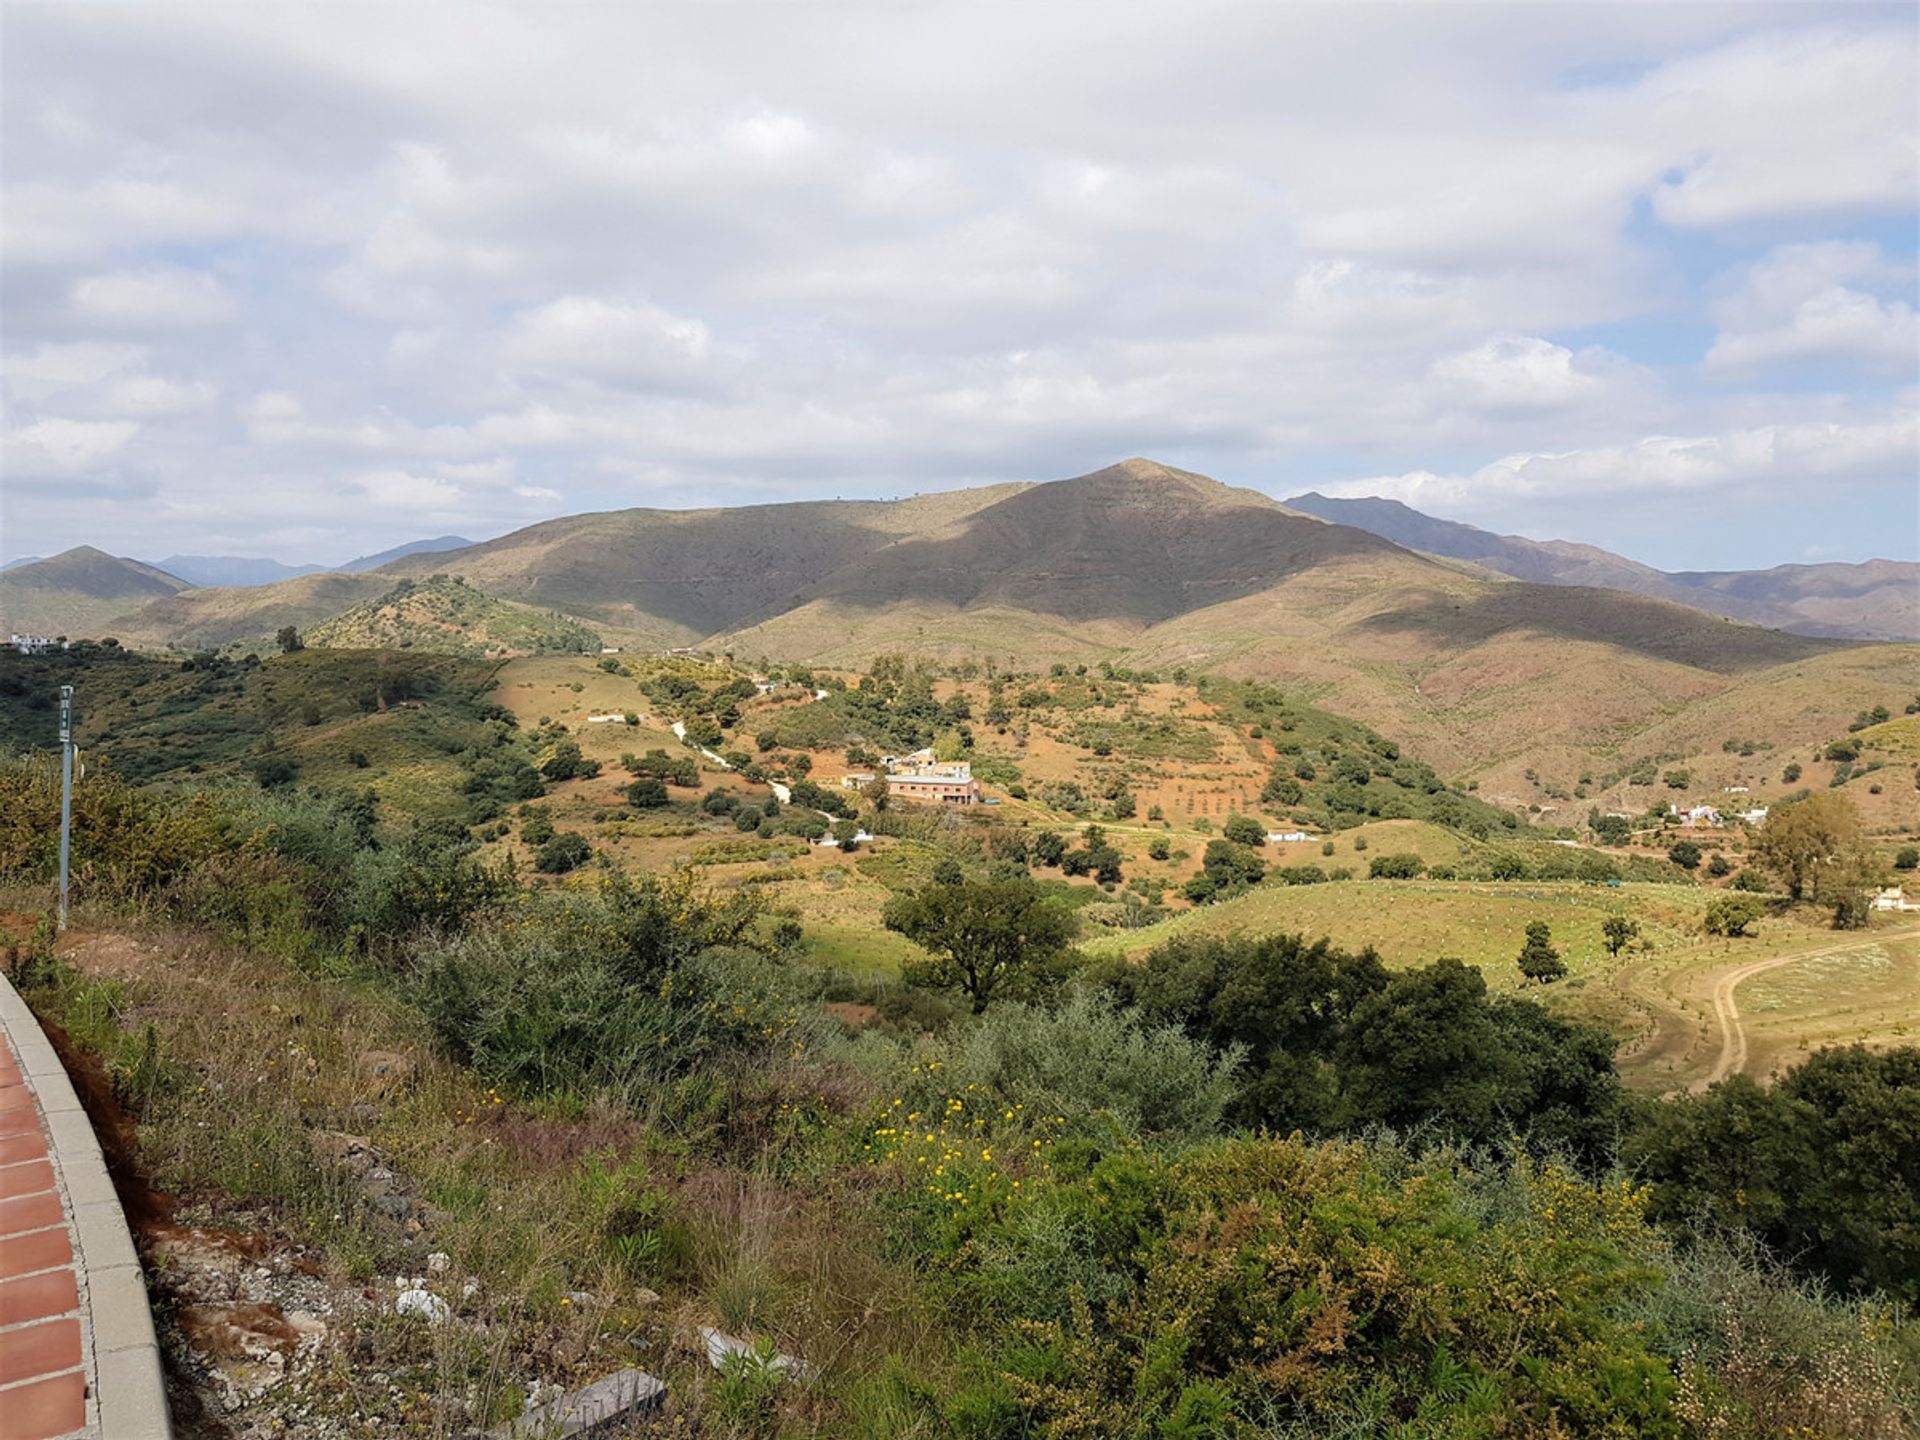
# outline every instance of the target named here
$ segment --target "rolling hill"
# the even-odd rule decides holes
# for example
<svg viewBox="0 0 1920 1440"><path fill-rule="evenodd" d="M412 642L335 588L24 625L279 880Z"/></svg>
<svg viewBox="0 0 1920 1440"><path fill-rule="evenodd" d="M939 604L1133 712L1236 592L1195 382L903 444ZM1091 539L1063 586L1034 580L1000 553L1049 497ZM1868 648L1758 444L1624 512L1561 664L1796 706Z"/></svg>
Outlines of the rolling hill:
<svg viewBox="0 0 1920 1440"><path fill-rule="evenodd" d="M437 575L422 581L403 580L379 597L353 607L309 630L304 638L311 647L365 650L416 650L431 653L493 658L534 654L592 654L601 650L601 637L585 625L555 612L497 598L451 577Z"/></svg>
<svg viewBox="0 0 1920 1440"><path fill-rule="evenodd" d="M1059 660L1187 669L1274 681L1415 746L1452 778L1481 781L1500 803L1556 804L1539 787L1570 793L1581 774L1607 772L1648 755L1717 748L1726 735L1814 739L1840 731L1859 709L1905 700L1920 653L1906 646L1858 646L1746 624L1627 588L1564 584L1567 574L1615 577L1601 551L1553 583L1511 578L1478 559L1440 557L1201 476L1136 459L1064 481L1004 485L889 502L815 502L694 511L628 510L560 518L459 550L401 557L366 575L311 575L271 586L169 593L113 618L111 632L136 645L259 643L285 623L324 637L328 618L381 598L398 582L445 573L487 594L581 620L623 649L699 645L751 657L858 666L889 650L1031 670ZM394 643L386 630L361 618L347 627L357 644Z"/></svg>
<svg viewBox="0 0 1920 1440"><path fill-rule="evenodd" d="M1784 565L1761 571L1664 572L1597 547L1563 541L1538 541L1428 516L1397 501L1377 497L1332 498L1311 492L1288 499L1287 507L1339 524L1362 529L1414 550L1472 562L1513 577L1543 584L1607 588L1656 597L1729 617L1809 635L1869 639L1920 639L1920 564L1878 559L1858 564Z"/></svg>
<svg viewBox="0 0 1920 1440"><path fill-rule="evenodd" d="M188 581L137 560L113 556L92 546L79 546L55 556L12 567L0 574L0 622L11 632L77 635L93 631L100 623L147 600L170 596L189 587Z"/></svg>

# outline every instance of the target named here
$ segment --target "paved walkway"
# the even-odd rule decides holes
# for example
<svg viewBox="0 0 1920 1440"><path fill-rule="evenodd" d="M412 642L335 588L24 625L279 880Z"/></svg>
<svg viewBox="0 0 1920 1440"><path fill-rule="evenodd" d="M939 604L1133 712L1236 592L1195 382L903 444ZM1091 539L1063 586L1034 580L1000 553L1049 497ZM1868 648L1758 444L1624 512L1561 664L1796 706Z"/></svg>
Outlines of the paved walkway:
<svg viewBox="0 0 1920 1440"><path fill-rule="evenodd" d="M10 984L0 977L0 1440L44 1440L71 1435L116 1440L164 1440L170 1433L146 1289L133 1245L93 1130L52 1047Z"/></svg>

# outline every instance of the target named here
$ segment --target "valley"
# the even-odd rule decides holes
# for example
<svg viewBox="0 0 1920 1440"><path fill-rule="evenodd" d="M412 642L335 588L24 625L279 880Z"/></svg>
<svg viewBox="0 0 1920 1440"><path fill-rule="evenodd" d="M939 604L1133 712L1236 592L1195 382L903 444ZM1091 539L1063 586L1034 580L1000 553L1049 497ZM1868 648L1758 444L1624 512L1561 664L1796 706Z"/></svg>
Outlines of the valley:
<svg viewBox="0 0 1920 1440"><path fill-rule="evenodd" d="M1088 1295L1146 1295L1181 1253L1153 1240L1099 1241L1108 1206L1131 1207L1143 1234L1210 1234L1215 1166L1258 1171L1357 1302L1372 1283L1332 1257L1350 1239L1327 1205L1375 1204L1397 1266L1442 1254L1461 1271L1425 1296L1370 1299L1397 1336L1437 1302L1469 1330L1490 1282L1596 1327L1618 1362L1747 1395L1742 1371L1666 1346L1552 1259L1562 1246L1648 1298L1718 1316L1792 1307L1796 1346L1883 1367L1892 1348L1861 1321L1908 1284L1896 1239L1876 1229L1854 1249L1807 1239L1832 1213L1812 1167L1744 1139L1754 1106L1772 1143L1815 1149L1896 1101L1920 1025L1920 647L1763 630L1645 595L1500 578L1183 473L1133 462L1077 480L871 506L580 517L465 549L224 591L172 585L90 560L88 583L161 587L98 634L0 652L0 908L11 980L62 1037L133 1177L174 1408L207 1440L278 1433L437 1435L539 1415L589 1383L643 1372L704 1435L1000 1436L1061 1423L1105 1385L1058 1367L1033 1391L1023 1326L1080 1344ZM46 916L60 788L49 744L59 686L76 690L75 921L63 936ZM1394 1374L1402 1411L1435 1404L1430 1379L1380 1353L1326 1357L1300 1411L1346 1423L1361 1375ZM1850 1152L1851 1185L1906 1203L1879 1144ZM1474 1363L1514 1408L1526 1386L1481 1349ZM1103 1332L1142 1354L1153 1345L1110 1300ZM1905 1402L1891 1380L1849 1393L1873 1415ZM1545 1346L1549 1374L1578 1375L1587 1355ZM1734 1237L1699 1224L1700 1206L1730 1207Z"/></svg>

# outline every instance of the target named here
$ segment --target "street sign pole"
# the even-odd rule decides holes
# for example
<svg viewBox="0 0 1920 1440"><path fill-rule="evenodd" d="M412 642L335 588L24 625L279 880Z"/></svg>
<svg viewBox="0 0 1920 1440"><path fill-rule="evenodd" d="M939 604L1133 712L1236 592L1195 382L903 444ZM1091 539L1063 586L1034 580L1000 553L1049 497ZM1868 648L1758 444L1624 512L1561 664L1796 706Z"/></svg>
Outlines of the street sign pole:
<svg viewBox="0 0 1920 1440"><path fill-rule="evenodd" d="M62 790L59 847L59 881L58 930L63 932L67 927L68 913L71 807L73 770L72 708L73 688L70 684L60 688L60 739L62 750Z"/></svg>

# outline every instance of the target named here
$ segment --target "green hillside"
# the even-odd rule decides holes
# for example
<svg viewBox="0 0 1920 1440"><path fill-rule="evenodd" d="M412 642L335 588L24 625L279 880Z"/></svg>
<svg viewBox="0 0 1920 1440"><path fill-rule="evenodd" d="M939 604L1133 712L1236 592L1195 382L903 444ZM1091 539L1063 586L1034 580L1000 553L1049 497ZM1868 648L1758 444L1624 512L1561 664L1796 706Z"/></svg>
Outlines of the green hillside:
<svg viewBox="0 0 1920 1440"><path fill-rule="evenodd" d="M304 637L309 645L323 648L413 650L431 653L491 657L534 654L592 654L602 649L600 634L568 616L492 596L455 577L435 575L421 581L403 581L378 598L353 607L310 629Z"/></svg>

